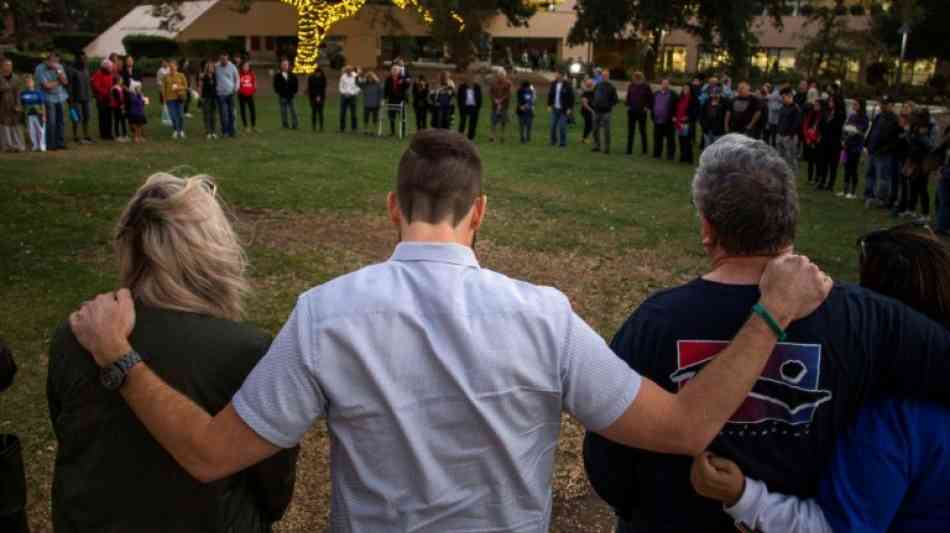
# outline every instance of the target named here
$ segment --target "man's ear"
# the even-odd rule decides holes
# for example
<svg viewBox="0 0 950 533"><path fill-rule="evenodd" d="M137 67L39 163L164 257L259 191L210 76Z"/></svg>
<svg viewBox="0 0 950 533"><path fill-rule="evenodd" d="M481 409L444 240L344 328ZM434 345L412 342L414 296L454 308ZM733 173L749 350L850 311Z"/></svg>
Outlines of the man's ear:
<svg viewBox="0 0 950 533"><path fill-rule="evenodd" d="M390 220L397 228L401 227L403 216L400 209L397 195L393 192L389 192L387 198L387 205Z"/></svg>
<svg viewBox="0 0 950 533"><path fill-rule="evenodd" d="M717 240L716 231L706 218L700 214L701 228L701 236L703 247L710 248L716 246Z"/></svg>
<svg viewBox="0 0 950 533"><path fill-rule="evenodd" d="M473 201L473 212L471 220L471 229L474 231L478 231L484 220L487 210L487 195L482 194Z"/></svg>

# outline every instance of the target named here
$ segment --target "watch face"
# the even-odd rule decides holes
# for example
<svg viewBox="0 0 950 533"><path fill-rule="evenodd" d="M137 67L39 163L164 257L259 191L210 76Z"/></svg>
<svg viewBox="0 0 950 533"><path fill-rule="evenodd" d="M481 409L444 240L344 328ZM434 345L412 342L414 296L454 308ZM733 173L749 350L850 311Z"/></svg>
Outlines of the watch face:
<svg viewBox="0 0 950 533"><path fill-rule="evenodd" d="M111 365L107 367L100 369L100 380L103 386L104 387L109 390L115 390L119 388L124 381L125 375L116 365Z"/></svg>

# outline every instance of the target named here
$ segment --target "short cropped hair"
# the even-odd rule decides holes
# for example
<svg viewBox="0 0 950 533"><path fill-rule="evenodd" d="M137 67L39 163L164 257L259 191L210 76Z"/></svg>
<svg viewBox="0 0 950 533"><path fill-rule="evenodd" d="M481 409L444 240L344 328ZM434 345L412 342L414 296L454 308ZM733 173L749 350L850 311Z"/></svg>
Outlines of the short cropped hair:
<svg viewBox="0 0 950 533"><path fill-rule="evenodd" d="M784 86L780 91L780 95L784 96L787 95L792 95L794 92L790 86Z"/></svg>
<svg viewBox="0 0 950 533"><path fill-rule="evenodd" d="M478 151L474 144L462 135L451 131L434 129L420 132L414 135L409 146L399 161L396 191L400 209L407 222L421 221L437 225L451 219L453 226L458 225L471 210L474 200L482 194L482 165Z"/></svg>
<svg viewBox="0 0 950 533"><path fill-rule="evenodd" d="M774 149L764 142L739 134L728 134L706 148L701 155L692 185L693 203L717 233L717 244L730 254L741 256L777 253L794 242L799 214L799 205L795 177L790 167Z"/></svg>

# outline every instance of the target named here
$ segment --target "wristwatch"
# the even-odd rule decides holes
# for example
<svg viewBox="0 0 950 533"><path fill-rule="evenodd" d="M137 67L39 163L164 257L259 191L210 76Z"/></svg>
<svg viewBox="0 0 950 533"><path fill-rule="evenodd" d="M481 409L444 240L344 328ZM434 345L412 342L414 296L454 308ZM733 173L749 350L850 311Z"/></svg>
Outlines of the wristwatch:
<svg viewBox="0 0 950 533"><path fill-rule="evenodd" d="M116 391L123 385L129 372L134 366L143 361L143 358L136 351L132 350L123 356L117 361L111 365L101 368L99 377L101 383L104 388L110 391Z"/></svg>

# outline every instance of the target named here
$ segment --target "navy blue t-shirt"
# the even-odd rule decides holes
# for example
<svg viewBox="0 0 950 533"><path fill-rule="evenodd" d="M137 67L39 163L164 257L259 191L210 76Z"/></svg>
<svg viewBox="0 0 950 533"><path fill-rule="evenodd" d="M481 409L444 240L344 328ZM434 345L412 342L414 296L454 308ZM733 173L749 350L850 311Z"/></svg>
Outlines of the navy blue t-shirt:
<svg viewBox="0 0 950 533"><path fill-rule="evenodd" d="M950 376L950 334L944 327L896 301L849 284L836 284L827 301L812 315L789 326L787 340L776 347L753 390L711 445L711 451L736 461L745 474L765 482L770 490L812 498L826 469L837 438L853 422L861 405L878 395L932 399L950 402L946 376ZM691 283L650 296L627 321L614 338L611 348L634 369L672 393L678 390L738 333L760 295L758 286L728 285L697 279ZM691 458L647 452L615 444L589 433L585 442L585 465L595 490L623 516L638 518L649 532L734 532L736 528L719 503L696 495L689 482Z"/></svg>

